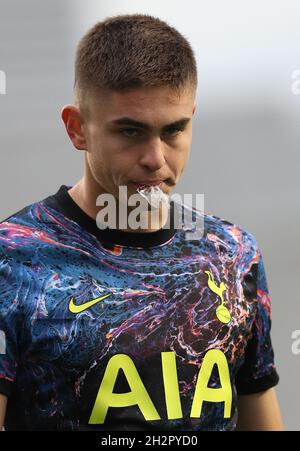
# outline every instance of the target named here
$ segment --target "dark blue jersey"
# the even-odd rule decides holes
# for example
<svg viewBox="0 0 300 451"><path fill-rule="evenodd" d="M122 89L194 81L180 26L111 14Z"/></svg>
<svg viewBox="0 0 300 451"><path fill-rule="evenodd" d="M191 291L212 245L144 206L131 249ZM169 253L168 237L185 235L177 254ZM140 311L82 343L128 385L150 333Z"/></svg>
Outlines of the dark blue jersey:
<svg viewBox="0 0 300 451"><path fill-rule="evenodd" d="M9 397L5 425L6 430L176 430L234 430L237 418L237 395L259 392L276 385L278 381L270 335L270 300L261 253L254 237L240 227L220 218L194 210L194 215L203 220L204 232L201 238L191 240L186 238L186 223L180 228L172 227L148 233L128 232L109 229L100 230L95 223L73 200L68 193L69 186L62 185L57 193L27 207L0 223L0 392Z"/></svg>

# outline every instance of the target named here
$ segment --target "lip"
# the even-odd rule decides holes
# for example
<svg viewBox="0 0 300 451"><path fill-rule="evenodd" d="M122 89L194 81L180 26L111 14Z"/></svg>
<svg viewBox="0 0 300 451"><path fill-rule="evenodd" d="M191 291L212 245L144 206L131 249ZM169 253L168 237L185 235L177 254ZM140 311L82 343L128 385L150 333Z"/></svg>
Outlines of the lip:
<svg viewBox="0 0 300 451"><path fill-rule="evenodd" d="M164 181L162 180L157 180L155 181L145 181L135 182L137 181L132 182L134 185L139 186L160 186L162 185Z"/></svg>

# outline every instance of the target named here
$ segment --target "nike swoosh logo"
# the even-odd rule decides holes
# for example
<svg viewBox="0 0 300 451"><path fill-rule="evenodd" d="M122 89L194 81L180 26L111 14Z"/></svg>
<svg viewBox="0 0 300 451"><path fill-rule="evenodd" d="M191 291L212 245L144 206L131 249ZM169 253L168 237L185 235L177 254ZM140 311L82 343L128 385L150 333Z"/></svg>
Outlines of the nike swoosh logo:
<svg viewBox="0 0 300 451"><path fill-rule="evenodd" d="M111 296L112 293L110 293L105 295L94 299L84 303L84 304L76 305L74 304L74 300L73 296L70 300L69 304L69 308L70 312L75 314L80 313L90 308L96 304L109 296Z"/></svg>

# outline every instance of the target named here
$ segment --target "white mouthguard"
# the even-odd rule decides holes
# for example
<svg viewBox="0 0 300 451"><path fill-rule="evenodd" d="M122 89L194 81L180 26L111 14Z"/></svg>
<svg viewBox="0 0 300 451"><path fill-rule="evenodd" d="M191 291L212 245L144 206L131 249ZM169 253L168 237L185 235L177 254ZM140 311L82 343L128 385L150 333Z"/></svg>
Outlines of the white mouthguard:
<svg viewBox="0 0 300 451"><path fill-rule="evenodd" d="M159 208L160 202L164 203L162 202L168 203L169 200L167 195L157 186L150 185L144 188L137 188L137 190L136 190L151 206L155 208Z"/></svg>

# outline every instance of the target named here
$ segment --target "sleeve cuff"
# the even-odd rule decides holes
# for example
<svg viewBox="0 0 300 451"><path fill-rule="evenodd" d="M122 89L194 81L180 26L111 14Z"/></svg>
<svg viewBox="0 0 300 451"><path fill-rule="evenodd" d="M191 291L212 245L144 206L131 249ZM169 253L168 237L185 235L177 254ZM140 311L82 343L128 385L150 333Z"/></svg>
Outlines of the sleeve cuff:
<svg viewBox="0 0 300 451"><path fill-rule="evenodd" d="M11 393L13 385L13 382L10 381L6 379L0 379L0 393L8 397Z"/></svg>
<svg viewBox="0 0 300 451"><path fill-rule="evenodd" d="M237 395L245 395L257 393L261 392L273 387L278 384L279 380L279 376L275 368L271 373L258 379L253 379L241 382L236 382Z"/></svg>

